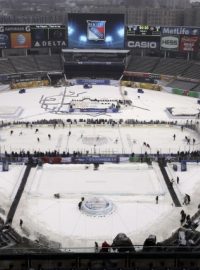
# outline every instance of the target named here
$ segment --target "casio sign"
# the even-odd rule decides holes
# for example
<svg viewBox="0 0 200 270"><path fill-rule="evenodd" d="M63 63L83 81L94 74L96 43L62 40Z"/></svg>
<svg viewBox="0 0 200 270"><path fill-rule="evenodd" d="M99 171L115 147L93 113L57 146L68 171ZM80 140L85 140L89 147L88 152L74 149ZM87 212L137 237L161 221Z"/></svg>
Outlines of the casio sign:
<svg viewBox="0 0 200 270"><path fill-rule="evenodd" d="M179 41L178 37L170 36L165 36L167 37L162 37L161 40L161 47L165 49L177 49L179 44Z"/></svg>
<svg viewBox="0 0 200 270"><path fill-rule="evenodd" d="M153 42L143 41L128 41L127 45L128 45L129 48L136 48L147 49L145 48L156 49L157 47L157 42L151 41Z"/></svg>

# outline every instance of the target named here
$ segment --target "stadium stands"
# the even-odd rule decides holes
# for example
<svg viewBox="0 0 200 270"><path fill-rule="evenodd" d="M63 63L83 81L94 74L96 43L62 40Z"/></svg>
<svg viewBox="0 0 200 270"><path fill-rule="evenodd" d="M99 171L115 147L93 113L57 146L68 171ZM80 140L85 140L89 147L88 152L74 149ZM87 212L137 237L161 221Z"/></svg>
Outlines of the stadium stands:
<svg viewBox="0 0 200 270"><path fill-rule="evenodd" d="M13 65L9 59L2 58L1 60L0 58L0 74L5 74L16 73L16 70Z"/></svg>
<svg viewBox="0 0 200 270"><path fill-rule="evenodd" d="M148 57L132 56L132 57L127 68L128 71L145 72L153 72L153 71L155 67L158 63L160 59L159 57Z"/></svg>
<svg viewBox="0 0 200 270"><path fill-rule="evenodd" d="M32 56L12 56L14 57L9 57L10 60L15 68L17 72L21 73L22 72L34 72L38 70L36 63L33 58Z"/></svg>
<svg viewBox="0 0 200 270"><path fill-rule="evenodd" d="M197 84L197 83L185 81L175 80L172 82L171 82L167 85L168 87L177 88L185 90L191 90L198 85Z"/></svg>
<svg viewBox="0 0 200 270"><path fill-rule="evenodd" d="M195 63L192 65L182 73L182 76L188 78L196 79L200 79L200 63Z"/></svg>
<svg viewBox="0 0 200 270"><path fill-rule="evenodd" d="M84 57L83 55L72 60L72 56L66 55L52 54L54 55L40 55L18 56L12 56L5 58L0 59L0 74L11 74L33 72L41 71L45 72L52 71L63 71L64 60L65 63L73 61L75 63L79 61L82 62L86 62L90 61L97 62L104 62L107 60L103 57L99 56L90 56ZM199 79L200 69L200 65L198 62L188 61L181 59L152 57L146 56L142 57L138 56L132 56L127 68L126 69L127 71L140 72L144 72L167 75L184 77L186 78ZM196 87L196 83L181 82L177 80L168 86L190 90ZM122 62L122 58L113 57L109 57L109 61L116 63Z"/></svg>
<svg viewBox="0 0 200 270"><path fill-rule="evenodd" d="M61 71L63 69L60 55L50 55L52 56L46 55L36 55L35 54L34 59L37 64L40 71Z"/></svg>
<svg viewBox="0 0 200 270"><path fill-rule="evenodd" d="M192 91L200 92L200 84L197 85L197 86L192 89Z"/></svg>
<svg viewBox="0 0 200 270"><path fill-rule="evenodd" d="M180 59L167 58L167 59L162 58L154 69L153 72L157 74L162 74L176 76L182 74L183 74L184 71L191 66L191 64L190 62L186 62L186 60Z"/></svg>
<svg viewBox="0 0 200 270"><path fill-rule="evenodd" d="M30 72L45 71L60 71L64 68L62 68L62 63L60 55L51 55L53 56L45 55L38 55L34 56L13 56L8 58L4 58L0 59L0 74L4 74L25 73Z"/></svg>
<svg viewBox="0 0 200 270"><path fill-rule="evenodd" d="M132 56L128 66L126 70L128 71L139 72L147 72L157 74L167 75L174 76L178 76L199 80L200 78L199 76L200 72L200 66L199 62L187 61L184 59L167 58L151 57L147 56L143 57L137 56ZM194 90L194 89L197 85L196 83L186 82L176 80L176 81L167 86L173 87L180 88L188 90ZM195 89L195 91L199 91L199 88L197 87L198 90Z"/></svg>

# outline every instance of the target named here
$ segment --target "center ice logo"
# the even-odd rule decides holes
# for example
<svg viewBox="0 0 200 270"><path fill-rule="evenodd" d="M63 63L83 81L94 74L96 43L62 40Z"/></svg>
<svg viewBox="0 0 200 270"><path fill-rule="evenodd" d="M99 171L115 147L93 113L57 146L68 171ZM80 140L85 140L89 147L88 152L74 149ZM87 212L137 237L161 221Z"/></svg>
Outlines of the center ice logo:
<svg viewBox="0 0 200 270"><path fill-rule="evenodd" d="M100 40L104 40L105 38L105 25L106 21L89 20L87 20L87 36L88 40L93 40L97 41Z"/></svg>

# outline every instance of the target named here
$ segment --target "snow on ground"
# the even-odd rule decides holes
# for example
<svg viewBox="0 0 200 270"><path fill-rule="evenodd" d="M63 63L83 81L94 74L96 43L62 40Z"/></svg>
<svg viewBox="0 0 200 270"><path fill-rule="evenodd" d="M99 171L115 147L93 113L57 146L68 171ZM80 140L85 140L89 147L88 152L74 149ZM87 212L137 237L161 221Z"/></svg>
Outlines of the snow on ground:
<svg viewBox="0 0 200 270"><path fill-rule="evenodd" d="M29 234L31 239L39 239L41 234L52 240L61 243L63 247L69 248L94 247L94 241L102 242L106 240L111 243L116 234L122 232L127 234L135 244L142 244L149 234L156 234L158 241L162 241L171 235L180 225L180 214L181 208L174 207L163 180L156 165L149 169L142 167L138 169L132 164L114 165L101 165L99 171L95 171L91 168L85 170L83 165L45 165L43 169L32 169L23 195L13 221L14 227L21 233ZM34 134L34 128L15 127L0 129L0 152L8 151L33 150L47 151L51 150L68 151L78 151L94 153L134 153L154 152L158 150L162 153L168 152L199 150L199 135L188 129L181 131L178 127L162 126L151 126L139 125L132 127L84 127L71 125L64 128L58 126L55 130L51 127L39 127L39 134ZM95 86L91 89L84 89L81 85L72 87L27 89L25 94L20 94L16 91L4 92L0 93L0 119L5 120L5 114L8 120L25 120L30 121L44 119L60 118L64 120L70 118L92 118L92 114L78 115L52 114L42 108L40 101L46 97L50 99L56 95L56 100L62 102L61 98L66 89L65 101L76 95L82 97L113 99L122 99L120 89L115 86ZM172 120L166 112L166 108L174 108L179 112L191 114L199 110L197 99L189 97L172 95L168 93L144 90L145 94L138 94L136 89L122 88L122 93L125 89L129 94L125 97L132 100L132 107L126 107L119 113L97 116L101 118L151 120L163 120L168 121ZM190 164L187 172L175 172L169 167L170 174L175 180L177 175L180 177L180 184L173 183L180 199L187 192L192 198L191 205L183 207L186 213L195 214L199 202L200 184L198 175L200 170L199 164ZM12 165L9 172L0 172L0 205L2 209L7 209L11 203L25 167ZM78 209L77 205L83 195L88 196L101 196L113 201L115 208L113 213L103 217L92 217L82 213ZM185 136L196 139L195 144L186 145ZM19 218L24 220L24 231L19 226ZM150 143L151 149L146 149L142 142ZM61 199L53 198L55 193L61 193ZM158 193L159 197L159 204L155 204L155 197ZM179 119L179 123L185 123L186 119ZM10 135L10 129L14 130L14 135ZM51 140L48 139L48 134L51 134ZM71 130L71 137L67 135ZM172 138L176 133L176 140ZM192 117L187 119L194 121ZM37 143L37 137L41 139Z"/></svg>
<svg viewBox="0 0 200 270"><path fill-rule="evenodd" d="M75 85L67 88L63 87L57 88L47 87L32 89L27 89L25 94L19 94L17 90L1 93L0 104L0 108L4 108L4 110L0 110L0 119L6 120L5 119L4 111L9 110L5 107L12 107L12 111L16 108L22 107L23 109L20 116L8 114L8 119L15 119L28 120L30 121L40 119L62 118L60 119L72 118L89 118L93 116L86 114L73 115L53 114L41 108L41 100L48 97L53 104L55 101L61 104L63 95L66 89L66 94L65 103L77 97L81 99L86 97L104 99L122 99L121 93L122 92L127 91L128 95L124 98L132 100L132 107L127 107L118 113L97 116L103 118L125 119L129 118L140 120L156 120L160 119L165 120L169 120L168 114L166 112L166 108L172 107L180 112L181 109L184 114L184 108L191 108L192 113L199 110L199 105L196 98L174 95L168 93L148 90L144 90L144 94L138 94L137 89L122 87L121 92L119 86L100 86L96 85L89 89L85 89L80 85ZM4 117L1 117L2 113Z"/></svg>
<svg viewBox="0 0 200 270"><path fill-rule="evenodd" d="M15 196L19 186L21 182L21 179L25 170L25 165L10 165L9 167L9 171L2 171L2 169L0 166L0 209L2 210L4 210L0 212L7 215L8 212L13 200ZM5 214L4 213L5 210Z"/></svg>
<svg viewBox="0 0 200 270"><path fill-rule="evenodd" d="M198 207L198 206L200 203L199 194L200 196L200 182L199 180L200 178L196 176L199 175L200 169L200 164L198 163L187 162L187 171L185 172L181 172L181 164L178 163L177 166L178 166L178 170L176 171L173 170L173 164L168 164L170 175L171 173L172 178L176 181L177 177L179 177L179 184L175 184L182 195L182 199L183 198L185 194L191 194L191 196L192 204L196 206L196 210Z"/></svg>

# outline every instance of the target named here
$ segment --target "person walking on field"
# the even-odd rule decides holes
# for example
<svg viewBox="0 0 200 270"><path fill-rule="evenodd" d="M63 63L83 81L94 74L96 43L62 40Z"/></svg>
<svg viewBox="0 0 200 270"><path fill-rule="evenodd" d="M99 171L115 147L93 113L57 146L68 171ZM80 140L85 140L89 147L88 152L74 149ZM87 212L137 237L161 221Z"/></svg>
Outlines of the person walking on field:
<svg viewBox="0 0 200 270"><path fill-rule="evenodd" d="M23 221L24 220L20 219L20 225L19 223L20 227L22 227L23 223Z"/></svg>
<svg viewBox="0 0 200 270"><path fill-rule="evenodd" d="M156 204L158 204L159 197L157 195L156 198Z"/></svg>
<svg viewBox="0 0 200 270"><path fill-rule="evenodd" d="M178 176L177 177L177 184L179 184L179 180L180 180Z"/></svg>

